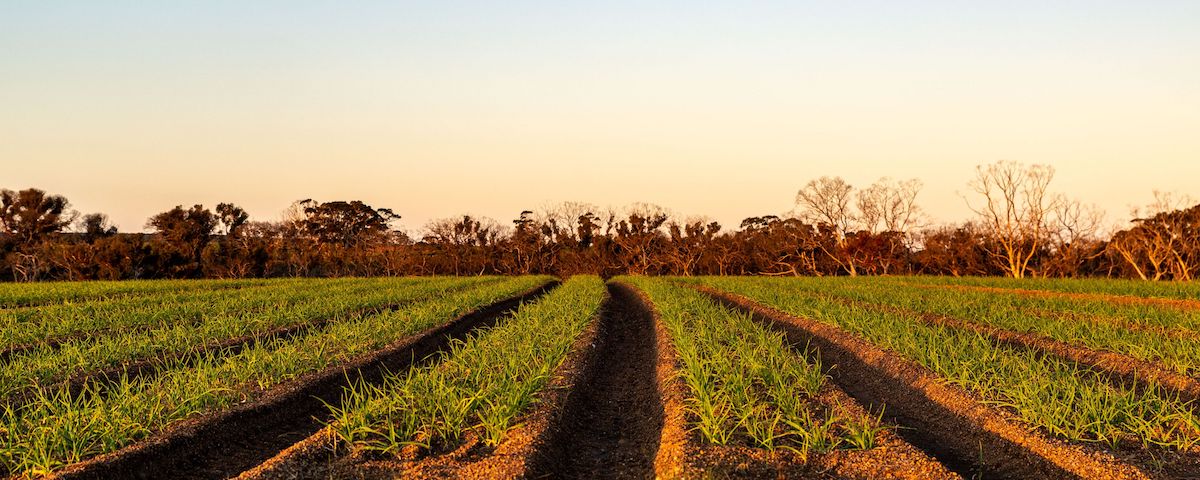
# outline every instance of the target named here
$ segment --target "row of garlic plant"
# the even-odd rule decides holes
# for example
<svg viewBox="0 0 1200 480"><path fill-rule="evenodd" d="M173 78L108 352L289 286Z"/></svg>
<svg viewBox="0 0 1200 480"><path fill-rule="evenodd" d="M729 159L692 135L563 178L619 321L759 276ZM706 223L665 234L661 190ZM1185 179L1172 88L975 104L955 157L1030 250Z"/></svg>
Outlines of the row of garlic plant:
<svg viewBox="0 0 1200 480"><path fill-rule="evenodd" d="M375 279L336 283L327 287L298 285L258 292L256 296L244 300L245 309L206 314L196 321L168 321L149 329L120 330L70 341L56 347L42 346L12 356L0 364L0 398L41 386L52 385L74 376L121 366L136 361L166 361L205 345L281 328L316 325L345 318L371 310L427 298L450 288L460 288L496 280L487 277L458 279L448 277L424 280L408 279Z"/></svg>
<svg viewBox="0 0 1200 480"><path fill-rule="evenodd" d="M65 391L46 393L19 408L6 407L0 416L0 464L10 475L40 475L100 454L111 452L185 419L227 408L237 403L254 400L276 385L369 353L404 338L446 322L455 317L548 282L548 277L524 275L459 291L447 291L426 300L408 304L395 311L344 319L294 337L255 344L232 356L213 355L165 369L153 377L126 378L73 395Z"/></svg>
<svg viewBox="0 0 1200 480"><path fill-rule="evenodd" d="M1138 391L1117 387L1095 372L1072 362L1033 351L1000 345L977 333L925 323L912 314L884 311L839 301L828 291L838 287L826 280L810 278L729 278L709 277L701 280L704 284L749 298L793 315L809 318L836 326L929 369L948 383L960 386L980 396L983 402L1010 411L1031 426L1067 440L1100 444L1113 448L1133 442L1139 447L1164 448L1179 451L1193 451L1200 443L1200 420L1189 406L1170 396L1154 389ZM912 295L926 295L924 291L912 291Z"/></svg>
<svg viewBox="0 0 1200 480"><path fill-rule="evenodd" d="M827 452L837 448L871 449L881 428L874 418L848 416L817 400L827 380L818 363L792 348L781 334L759 324L746 314L729 310L690 288L662 279L632 277L625 279L645 292L654 305L680 357L681 376L690 394L687 400L691 421L703 440L712 445L744 445L772 450L782 448L805 455Z"/></svg>
<svg viewBox="0 0 1200 480"><path fill-rule="evenodd" d="M1200 377L1200 336L1163 334L1167 329L1196 328L1200 323L1200 311L1193 312L1147 307L1114 306L1101 302L1064 298L1052 298L997 292L939 289L914 291L913 287L875 282L865 279L830 279L822 282L821 291L853 300L949 316L966 321L1018 332L1033 333L1066 343L1123 354L1142 360L1158 363L1181 374Z"/></svg>
<svg viewBox="0 0 1200 480"><path fill-rule="evenodd" d="M1037 290L1053 293L1113 295L1131 296L1135 297L1192 300L1200 299L1200 284L1194 282L1166 281L1158 282L1128 279L1104 278L1074 278L1070 279L1046 278L976 277L914 276L902 276L898 277L875 277L887 281L940 285L984 287L1020 290Z"/></svg>
<svg viewBox="0 0 1200 480"><path fill-rule="evenodd" d="M244 279L242 280L148 280L126 281L82 281L27 283L0 283L0 308L18 308L32 306L46 306L68 302L99 301L115 298L158 294L193 289L209 289L238 288L246 286L266 284L272 281L257 279Z"/></svg>
<svg viewBox="0 0 1200 480"><path fill-rule="evenodd" d="M406 445L417 445L424 449L441 450L454 448L469 434L477 435L485 445L498 445L523 413L527 412L551 379L555 370L565 359L573 343L596 317L606 294L604 283L596 276L574 276L538 302L521 306L514 316L502 324L476 333L455 345L436 362L393 375L378 385L361 383L348 390L342 408L334 408L334 429L343 441L357 448L394 454Z"/></svg>
<svg viewBox="0 0 1200 480"><path fill-rule="evenodd" d="M338 284L362 282L362 279L319 279L307 284L301 280L288 279L246 284L241 286L223 285L219 288L212 288L214 284L202 284L194 288L183 288L154 293L13 309L0 309L0 348L77 336L100 334L117 329L143 328L169 322L194 321L207 315L230 314L248 309L247 300L261 297L263 291L298 289L302 286L326 288Z"/></svg>

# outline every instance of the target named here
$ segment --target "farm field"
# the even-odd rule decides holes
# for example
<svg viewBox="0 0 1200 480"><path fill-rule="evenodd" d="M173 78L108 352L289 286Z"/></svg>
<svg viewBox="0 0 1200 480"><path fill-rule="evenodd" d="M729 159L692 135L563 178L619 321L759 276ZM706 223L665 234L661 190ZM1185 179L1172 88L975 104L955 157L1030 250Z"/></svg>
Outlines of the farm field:
<svg viewBox="0 0 1200 480"><path fill-rule="evenodd" d="M1098 478L1200 478L1200 291L1192 285L1108 281L914 277L803 278L749 277L600 277L583 275L564 279L542 276L100 282L0 285L0 468L12 478L625 478Z"/></svg>

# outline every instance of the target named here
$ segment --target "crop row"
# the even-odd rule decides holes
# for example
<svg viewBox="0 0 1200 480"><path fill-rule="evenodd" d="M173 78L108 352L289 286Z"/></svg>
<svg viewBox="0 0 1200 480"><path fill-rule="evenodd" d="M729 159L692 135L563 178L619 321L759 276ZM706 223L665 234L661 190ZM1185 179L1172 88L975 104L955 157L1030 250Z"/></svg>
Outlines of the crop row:
<svg viewBox="0 0 1200 480"><path fill-rule="evenodd" d="M444 353L440 362L392 375L379 385L360 383L347 391L343 407L334 411L334 429L345 443L361 449L396 455L404 446L417 446L426 450L443 451L456 448L469 433L488 446L498 445L520 415L534 403L536 394L546 386L555 370L565 359L572 344L596 315L605 295L604 283L594 276L575 276L538 302L522 306L516 314L502 325L479 332Z"/></svg>
<svg viewBox="0 0 1200 480"><path fill-rule="evenodd" d="M101 370L141 360L173 359L179 354L231 339L282 328L314 325L364 313L370 309L427 298L446 289L477 284L487 279L435 279L421 282L382 280L343 283L326 289L298 288L279 289L258 293L259 298L247 299L246 311L226 312L204 316L199 321L163 325L143 330L118 330L105 335L91 336L67 342L54 348L44 346L14 355L0 366L0 398L32 387L64 381L73 374Z"/></svg>
<svg viewBox="0 0 1200 480"><path fill-rule="evenodd" d="M635 369L658 372L657 389L665 382L681 390L687 443L700 442L702 462L733 462L733 470L757 462L801 467L773 472L785 476L804 471L871 477L913 466L908 478L954 477L945 467L896 436L928 425L902 417L922 403L911 396L872 396L880 386L916 382L897 370L871 370L812 331L829 328L908 369L921 371L926 385L951 385L971 407L1057 443L1142 468L1156 461L1194 461L1200 453L1200 416L1196 407L1155 387L1127 388L1104 373L1053 353L1006 343L967 325L1030 333L1097 350L1114 351L1197 376L1200 355L1186 337L1155 335L1153 328L1188 330L1197 320L1188 310L1112 302L1094 296L1038 296L973 289L940 288L930 279L674 278L621 277L606 296L604 283L594 276L576 276L538 301L522 305L508 321L467 334L438 332L439 339L459 338L437 356L384 375L346 381L342 399L322 393L332 436L363 458L427 460L477 443L467 454L486 456L508 440L529 441L528 432L514 436L555 382L586 331L599 325L650 325L651 311L659 329L657 347L599 328L606 342L582 368L605 378L655 378L594 366L628 359L621 355L636 352ZM463 314L546 283L549 277L364 279L281 282L224 292L174 292L77 303L105 315L92 324L75 321L101 334L13 353L0 368L3 392L33 391L33 395L0 411L0 473L28 476L47 473L171 430L183 420L212 415L312 380L314 373L337 369L401 343ZM74 390L47 382L147 358L157 361L153 375L94 377ZM222 339L304 325L288 335L246 342L243 348L171 355ZM788 314L765 314L719 294L724 291ZM588 383L570 389L592 399L598 385L620 385L588 376ZM622 405L647 393L645 389L602 397ZM600 440L580 454L620 457ZM610 448L616 451L644 441L619 434ZM677 370L664 375L663 356L664 341ZM849 380L901 379L856 389ZM170 325L153 316L154 304L172 313ZM955 422L981 422L979 418L952 411ZM23 318L28 326L52 321L37 316ZM583 402L570 407L550 402L575 416ZM962 322L931 322L930 314ZM1046 455L1028 448L1021 459ZM656 390L665 409L669 392ZM953 461L973 462L955 450ZM651 440L666 450L666 437ZM822 351L805 347L809 337ZM658 355L658 367L643 359ZM854 469L871 462L875 470ZM921 448L938 448L924 439Z"/></svg>
<svg viewBox="0 0 1200 480"><path fill-rule="evenodd" d="M921 290L872 282L836 281L813 282L813 287L824 293L872 304L881 304L924 312L940 314L1013 331L1035 333L1065 343L1082 345L1092 349L1115 352L1142 360L1159 363L1184 375L1200 376L1200 350L1197 346L1197 337L1181 335L1162 335L1167 331L1193 330L1200 325L1200 312L1185 312L1169 309L1141 308L1139 317L1131 315L1127 307L1116 307L1127 311L1119 313L1113 312L1113 306L1090 301L1046 298L973 291Z"/></svg>
<svg viewBox="0 0 1200 480"><path fill-rule="evenodd" d="M47 343L52 340L99 334L118 329L144 328L150 326L191 322L213 315L236 315L254 308L269 309L277 299L263 292L293 292L364 283L362 279L322 280L305 282L290 280L278 280L237 289L223 288L180 289L154 294L44 306L35 308L0 310L0 348L9 348L29 343Z"/></svg>
<svg viewBox="0 0 1200 480"><path fill-rule="evenodd" d="M680 374L689 390L688 410L694 420L693 426L707 443L720 446L743 445L771 450L783 448L795 451L806 457L811 453L823 453L839 448L867 449L873 447L879 427L870 417L844 417L835 405L824 404L819 396L827 381L818 364L810 362L790 349L780 334L755 323L745 314L732 312L694 291L658 279L628 278L629 282L645 292L654 304L680 358Z"/></svg>
<svg viewBox="0 0 1200 480"><path fill-rule="evenodd" d="M272 282L267 280L142 280L140 281L107 281L28 283L0 283L0 308L16 308L28 306L45 306L58 303L86 301L96 301L127 296L152 295L186 290L203 289L224 289L266 284Z"/></svg>
<svg viewBox="0 0 1200 480"><path fill-rule="evenodd" d="M1068 361L1029 350L999 345L976 333L925 323L913 314L872 309L843 302L826 292L831 285L818 279L740 279L706 278L703 283L727 291L745 296L793 315L810 318L836 326L928 368L947 381L980 395L984 402L1010 411L1030 425L1067 440L1103 444L1113 448L1130 443L1144 447L1165 447L1177 451L1192 450L1200 441L1200 421L1186 405L1153 389L1136 391L1115 387L1099 374Z"/></svg>
<svg viewBox="0 0 1200 480"><path fill-rule="evenodd" d="M1104 278L1087 278L1066 280L1042 278L970 277L908 276L903 277L880 277L876 279L885 282L963 287L981 287L1019 291L1028 290L1074 294L1087 294L1187 300L1200 300L1200 286L1193 282L1150 282L1137 280Z"/></svg>
<svg viewBox="0 0 1200 480"><path fill-rule="evenodd" d="M830 383L812 353L793 347L780 333L689 288L661 279L625 277L613 280L644 293L646 303L615 299L604 311L606 316L637 315L637 309L653 308L672 352L671 357L656 347L657 354L679 361L660 381L682 380L686 421L677 431L685 431L686 456L653 467L661 474L736 471L746 455L778 463L779 473L835 471L868 477L897 468L918 468L905 478L954 478L953 474L891 433L888 427ZM626 368L607 369L597 364L635 361L617 352L639 357L628 350L633 344L653 347L607 328L632 328L628 321L594 319L605 289L597 278L577 276L536 304L526 305L502 326L481 332L445 353L437 363L395 374L381 384L359 383L349 390L341 407L333 409L332 433L355 457L402 461L391 474L421 477L421 460L456 451L449 458L460 458L462 445L480 442L485 448L469 451L521 456L519 448L491 450L505 441L514 426L529 421L551 378L557 375L588 375L558 371L571 346L592 319L610 327L600 327L608 342L588 371L622 375ZM591 435L608 435L606 426L567 427L578 422L594 421L627 427L616 433L617 443L583 455L627 459L622 469L644 464L626 450L640 451L639 427L622 420L593 417L577 408L554 412L561 428L573 428ZM639 395L640 387L590 377L586 384L572 384L573 395L598 395L591 388L631 389L629 394L601 395L618 406ZM555 436L553 442L574 439L588 445L542 445L547 456L561 449L594 448L595 439ZM328 451L333 445L322 443L323 447L307 446L299 451ZM521 474L552 475L558 470L545 471L535 469ZM613 345L613 341L633 342L624 346ZM638 360L641 368L655 368Z"/></svg>
<svg viewBox="0 0 1200 480"><path fill-rule="evenodd" d="M396 310L332 323L299 336L259 343L230 356L210 356L162 369L158 375L146 378L122 379L102 388L87 388L78 396L64 390L43 395L17 409L7 408L0 417L0 461L11 474L41 474L90 457L115 450L157 432L182 419L215 411L261 396L273 386L375 350L471 310L546 282L546 277L516 277L462 291L449 292L429 300L407 304Z"/></svg>

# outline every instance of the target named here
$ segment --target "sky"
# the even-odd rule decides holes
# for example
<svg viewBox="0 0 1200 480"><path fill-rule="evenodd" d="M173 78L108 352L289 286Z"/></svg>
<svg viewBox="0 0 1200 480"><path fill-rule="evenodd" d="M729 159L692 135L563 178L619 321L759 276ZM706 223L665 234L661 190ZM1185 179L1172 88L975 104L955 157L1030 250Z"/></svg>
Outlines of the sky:
<svg viewBox="0 0 1200 480"><path fill-rule="evenodd" d="M401 226L414 232L431 219L470 213L508 222L521 211L560 201L583 201L607 207L647 201L686 215L704 214L734 229L743 217L789 212L801 185L821 175L840 176L861 188L884 176L925 182L918 202L934 220L957 222L971 217L965 199L976 166L1001 160L1052 165L1058 172L1051 189L1105 209L1114 222L1126 219L1130 206L1150 203L1154 189L1200 195L1200 1L738 1L322 1L94 1L0 0L0 189L36 187L66 196L80 213L106 212L123 231L141 231L148 217L177 205L236 203L258 220L274 220L295 199L358 200L402 214Z"/></svg>

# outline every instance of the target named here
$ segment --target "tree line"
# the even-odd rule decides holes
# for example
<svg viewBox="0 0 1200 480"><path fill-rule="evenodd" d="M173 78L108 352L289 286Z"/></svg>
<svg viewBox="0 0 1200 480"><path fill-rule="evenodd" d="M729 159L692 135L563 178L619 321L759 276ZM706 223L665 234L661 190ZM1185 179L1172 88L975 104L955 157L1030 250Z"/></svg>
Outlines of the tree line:
<svg viewBox="0 0 1200 480"><path fill-rule="evenodd" d="M1156 192L1154 204L1134 212L1128 225L1105 234L1102 211L1050 191L1054 170L1046 166L1001 162L978 167L967 200L975 218L956 224L931 225L917 203L921 182L886 179L859 190L837 176L811 179L797 192L795 209L788 214L748 217L732 230L706 218L683 218L652 204L636 204L619 211L573 201L521 213L509 224L467 215L431 221L419 239L393 228L399 214L358 201L297 201L279 221L251 221L245 210L233 204L177 206L148 218L147 233L119 233L103 213L75 213L65 197L36 189L0 190L0 279L22 281L103 279L516 274L545 273L566 276L578 273L660 275L869 275L902 274L1063 277L1101 276L1153 280L1191 280L1200 268L1200 205L1188 206L1188 199Z"/></svg>

